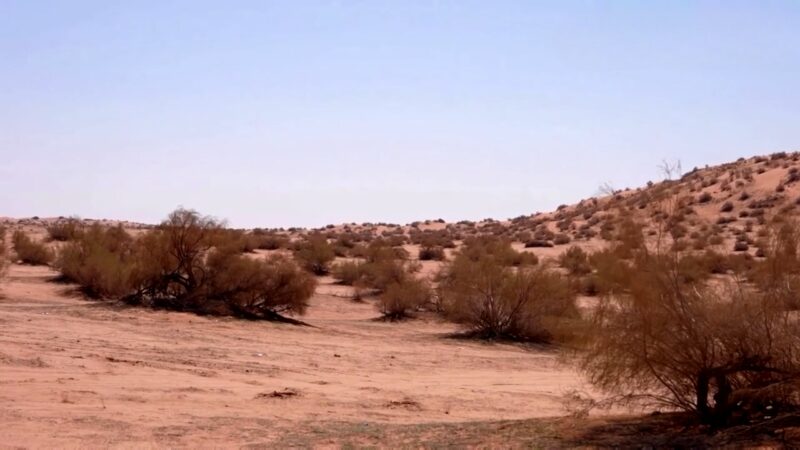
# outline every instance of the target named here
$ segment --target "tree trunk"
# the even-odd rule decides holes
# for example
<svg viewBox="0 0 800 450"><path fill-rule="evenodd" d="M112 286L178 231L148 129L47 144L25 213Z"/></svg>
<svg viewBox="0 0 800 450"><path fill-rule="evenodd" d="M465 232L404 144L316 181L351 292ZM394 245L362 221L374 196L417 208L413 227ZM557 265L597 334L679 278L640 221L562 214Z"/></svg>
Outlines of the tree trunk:
<svg viewBox="0 0 800 450"><path fill-rule="evenodd" d="M714 425L723 426L728 422L731 413L730 402L730 397L732 393L732 389L725 374L717 374L715 377L715 382L717 386L717 391L714 397L715 402L714 411Z"/></svg>
<svg viewBox="0 0 800 450"><path fill-rule="evenodd" d="M709 421L710 416L710 409L708 404L709 384L709 376L705 373L699 373L696 383L696 402L697 412L703 422Z"/></svg>

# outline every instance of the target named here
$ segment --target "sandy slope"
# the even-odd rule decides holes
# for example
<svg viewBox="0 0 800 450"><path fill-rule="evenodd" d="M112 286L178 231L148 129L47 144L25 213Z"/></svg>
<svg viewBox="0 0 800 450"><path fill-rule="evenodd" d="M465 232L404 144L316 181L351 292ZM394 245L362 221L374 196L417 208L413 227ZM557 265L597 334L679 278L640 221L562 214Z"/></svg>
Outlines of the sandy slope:
<svg viewBox="0 0 800 450"><path fill-rule="evenodd" d="M572 369L559 365L555 354L508 345L491 345L445 338L454 326L431 319L394 324L371 320L377 315L371 304L359 304L338 296L343 287L322 284L304 319L316 328L203 317L188 314L115 307L91 302L67 293L71 287L47 281L55 274L44 268L13 266L2 285L0 304L0 446L45 447L105 446L126 447L270 445L285 441L286 435L302 436L294 445L334 443L337 428L369 427L384 424L430 424L552 416L564 414L559 397L570 389L587 389ZM269 394L286 390L297 395L276 399Z"/></svg>

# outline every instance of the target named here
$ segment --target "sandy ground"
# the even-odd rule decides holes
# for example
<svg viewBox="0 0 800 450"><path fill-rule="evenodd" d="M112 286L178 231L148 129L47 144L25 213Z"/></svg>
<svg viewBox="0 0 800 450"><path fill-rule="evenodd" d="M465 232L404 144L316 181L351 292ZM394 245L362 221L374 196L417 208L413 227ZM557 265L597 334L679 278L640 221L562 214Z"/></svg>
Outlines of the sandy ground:
<svg viewBox="0 0 800 450"><path fill-rule="evenodd" d="M561 397L571 389L588 390L577 374L550 351L503 344L489 344L448 338L455 326L431 318L398 323L377 322L373 304L355 303L343 297L343 287L322 283L304 319L314 327L306 327L129 308L88 301L70 292L71 287L50 281L55 273L46 268L14 265L0 286L0 447L52 448L77 447L147 448L151 447L326 446L339 447L344 441L336 436L346 431L359 445L359 436L378 436L371 444L384 442L373 430L404 425L406 432L416 426L452 424L469 428L471 423L564 415Z"/></svg>

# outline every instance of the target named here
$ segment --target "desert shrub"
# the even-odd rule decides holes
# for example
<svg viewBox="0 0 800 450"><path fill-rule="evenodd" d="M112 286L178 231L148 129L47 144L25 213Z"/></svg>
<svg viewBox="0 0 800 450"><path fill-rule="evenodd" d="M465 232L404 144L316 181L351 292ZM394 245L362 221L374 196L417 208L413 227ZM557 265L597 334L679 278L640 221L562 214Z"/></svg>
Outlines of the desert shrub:
<svg viewBox="0 0 800 450"><path fill-rule="evenodd" d="M360 289L369 289L374 293L380 294L385 292L391 284L403 284L417 267L404 259L406 253L401 249L390 247L384 242L377 240L363 248L365 262L344 262L334 265L333 276L343 284L355 286Z"/></svg>
<svg viewBox="0 0 800 450"><path fill-rule="evenodd" d="M563 245L567 244L571 242L571 238L567 235L562 233L556 235L553 241L554 245Z"/></svg>
<svg viewBox="0 0 800 450"><path fill-rule="evenodd" d="M363 262L351 261L345 261L332 265L331 275L338 280L342 284L350 286L355 284L363 278L365 271Z"/></svg>
<svg viewBox="0 0 800 450"><path fill-rule="evenodd" d="M784 309L766 295L739 285L709 286L703 283L685 283L676 259L668 255L648 255L637 262L638 273L621 290L603 299L594 313L592 328L595 333L582 357L582 367L594 384L624 400L648 400L656 404L695 412L703 422L724 426L751 404L767 401L772 407L790 402L797 388L800 335Z"/></svg>
<svg viewBox="0 0 800 450"><path fill-rule="evenodd" d="M482 236L478 237L472 237L465 240L459 254L465 258L475 261L485 258L491 258L497 261L499 265L508 266L530 266L538 264L538 258L535 254L528 252L520 252L513 249L509 241L491 236Z"/></svg>
<svg viewBox="0 0 800 450"><path fill-rule="evenodd" d="M418 256L419 260L431 260L442 261L446 259L446 255L443 247L437 247L424 247L420 248Z"/></svg>
<svg viewBox="0 0 800 450"><path fill-rule="evenodd" d="M12 236L12 241L18 260L24 264L35 265L47 265L53 261L53 252L42 243L32 240L27 234L21 230L16 230Z"/></svg>
<svg viewBox="0 0 800 450"><path fill-rule="evenodd" d="M76 239L82 233L83 226L79 218L68 218L66 219L60 219L46 227L48 234L50 240L59 241L68 241Z"/></svg>
<svg viewBox="0 0 800 450"><path fill-rule="evenodd" d="M703 204L701 203L706 203L710 202L713 198L711 194L707 192L702 192L697 198L697 202Z"/></svg>
<svg viewBox="0 0 800 450"><path fill-rule="evenodd" d="M378 308L385 318L392 320L399 320L408 317L409 313L415 310L429 302L431 297L431 291L430 287L426 281L411 277L407 277L402 280L388 285L386 289L380 297Z"/></svg>
<svg viewBox="0 0 800 450"><path fill-rule="evenodd" d="M733 211L734 207L733 203L729 201L728 201L724 203L720 209L721 212L726 213Z"/></svg>
<svg viewBox="0 0 800 450"><path fill-rule="evenodd" d="M121 227L108 228L92 227L76 240L64 246L56 266L67 279L77 282L87 293L101 297L121 298L130 303L210 314L225 314L252 318L281 319L284 312L301 313L305 310L306 301L313 294L316 283L313 277L305 273L290 260L279 256L264 260L257 260L241 254L240 249L229 244L231 236L238 235L225 232L220 222L191 210L177 209L158 227L133 240Z"/></svg>
<svg viewBox="0 0 800 450"><path fill-rule="evenodd" d="M645 244L644 229L643 225L631 219L625 219L621 221L618 231L615 236L616 242L614 247L614 251L616 255L622 258L630 258L638 251L644 248ZM670 227L668 223L668 228L675 228L674 224Z"/></svg>
<svg viewBox="0 0 800 450"><path fill-rule="evenodd" d="M624 289L630 279L634 274L633 267L636 265L629 260L624 259L612 249L606 249L594 252L589 255L589 263L593 270L593 287L598 295L607 295Z"/></svg>
<svg viewBox="0 0 800 450"><path fill-rule="evenodd" d="M212 240L212 245L216 248L222 249L223 251L237 253L252 253L257 247L257 243L252 234L246 233L242 230L237 230L220 228L215 234Z"/></svg>
<svg viewBox="0 0 800 450"><path fill-rule="evenodd" d="M283 313L304 313L307 306L307 299L313 295L317 283L312 276L301 270L290 260L278 254L266 260L257 260L233 253L216 250L210 253L207 259L208 280L205 293L206 309L214 307L214 303L220 304L237 316L259 318L279 319Z"/></svg>
<svg viewBox="0 0 800 450"><path fill-rule="evenodd" d="M589 263L588 254L581 248L577 246L572 246L564 251L559 257L559 264L572 275L584 275L590 273L592 269Z"/></svg>
<svg viewBox="0 0 800 450"><path fill-rule="evenodd" d="M574 301L574 296L567 282L555 273L543 268L514 268L502 263L502 259L488 255L476 259L461 251L439 276L439 293L444 313L449 319L462 324L474 335L483 338L502 338L546 342L553 340L558 335L565 320L577 318L577 311Z"/></svg>
<svg viewBox="0 0 800 450"><path fill-rule="evenodd" d="M307 237L305 241L299 244L295 252L295 256L305 269L316 275L326 275L329 271L329 266L336 256L333 248L324 236L320 235L312 235Z"/></svg>
<svg viewBox="0 0 800 450"><path fill-rule="evenodd" d="M289 244L289 238L279 234L256 229L251 234L255 248L263 250L277 250L283 248L288 248Z"/></svg>
<svg viewBox="0 0 800 450"><path fill-rule="evenodd" d="M5 240L6 232L6 228L2 225L0 225L0 278L4 275L8 265L8 253Z"/></svg>
<svg viewBox="0 0 800 450"><path fill-rule="evenodd" d="M84 292L91 297L122 297L131 293L130 275L133 268L133 240L121 227L109 228L104 228L98 225L94 225L62 247L54 264L54 268L60 271L65 279L79 284Z"/></svg>
<svg viewBox="0 0 800 450"><path fill-rule="evenodd" d="M409 275L409 271L404 261L392 258L386 258L377 260L369 261L363 265L363 274L360 280L356 283L364 287L370 288L379 293L385 292L390 285L404 282Z"/></svg>

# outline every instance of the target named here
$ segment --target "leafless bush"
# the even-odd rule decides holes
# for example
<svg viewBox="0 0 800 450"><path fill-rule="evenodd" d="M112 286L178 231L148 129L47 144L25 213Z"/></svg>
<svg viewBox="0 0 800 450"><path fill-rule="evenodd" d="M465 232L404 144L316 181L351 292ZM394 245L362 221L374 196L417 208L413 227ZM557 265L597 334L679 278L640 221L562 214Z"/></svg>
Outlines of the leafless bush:
<svg viewBox="0 0 800 450"><path fill-rule="evenodd" d="M281 319L284 312L301 313L305 310L306 300L313 294L316 283L313 277L300 270L292 261L278 256L265 260L258 260L242 255L238 247L230 245L231 237L239 234L225 232L220 222L190 210L177 209L157 228L134 240L120 228L93 227L76 240L64 246L56 266L66 278L79 284L87 293L101 297L122 298L130 303L210 314L227 314L252 318Z"/></svg>
<svg viewBox="0 0 800 450"><path fill-rule="evenodd" d="M329 265L335 258L335 253L333 248L323 235L309 235L304 242L300 243L294 255L305 269L316 275L326 275L329 271Z"/></svg>
<svg viewBox="0 0 800 450"><path fill-rule="evenodd" d="M341 284L351 286L355 284L363 278L365 271L363 262L353 261L345 261L333 265L332 270L332 276L338 280Z"/></svg>
<svg viewBox="0 0 800 450"><path fill-rule="evenodd" d="M24 264L35 265L47 265L52 262L54 257L53 252L42 243L32 240L26 233L21 230L16 230L12 236L12 241L17 258Z"/></svg>
<svg viewBox="0 0 800 450"><path fill-rule="evenodd" d="M697 198L697 202L702 204L710 202L713 198L711 194L707 192L702 192Z"/></svg>
<svg viewBox="0 0 800 450"><path fill-rule="evenodd" d="M255 247L255 248L265 250L275 250L283 248L288 248L289 244L289 238L283 235L273 232L266 231L261 229L254 229L251 234Z"/></svg>
<svg viewBox="0 0 800 450"><path fill-rule="evenodd" d="M410 277L406 277L398 282L394 282L389 285L380 297L378 308L385 318L392 320L399 320L408 317L409 313L428 303L431 297L431 291L430 287L426 281Z"/></svg>
<svg viewBox="0 0 800 450"><path fill-rule="evenodd" d="M696 412L703 421L716 424L726 424L743 403L756 401L757 393L776 403L788 401L785 390L793 390L800 356L797 351L800 340L793 320L767 296L732 283L724 289L684 282L673 258L654 256L637 263L639 271L622 292L606 298L596 310L592 327L597 332L584 355L582 367L595 385L628 399L643 398L661 404Z"/></svg>
<svg viewBox="0 0 800 450"><path fill-rule="evenodd" d="M6 229L4 225L0 225L0 278L4 277L8 264L8 252L5 239L6 233Z"/></svg>
<svg viewBox="0 0 800 450"><path fill-rule="evenodd" d="M68 241L76 239L82 233L83 225L79 218L72 218L60 219L46 227L50 240L59 241Z"/></svg>
<svg viewBox="0 0 800 450"><path fill-rule="evenodd" d="M577 246L572 246L562 253L559 258L559 264L572 275L585 275L591 272L588 255L584 250Z"/></svg>
<svg viewBox="0 0 800 450"><path fill-rule="evenodd" d="M55 261L54 267L61 272L65 279L79 284L86 294L93 297L120 297L131 293L130 276L133 266L133 239L121 227L105 228L98 225L94 225L62 247Z"/></svg>
<svg viewBox="0 0 800 450"><path fill-rule="evenodd" d="M566 281L556 274L543 268L515 268L503 263L502 257L485 253L478 258L469 248L458 254L440 275L439 291L445 315L455 322L464 324L474 335L485 338L503 338L544 342L553 340L559 333L558 329L565 319L575 319L577 315L573 294Z"/></svg>
<svg viewBox="0 0 800 450"><path fill-rule="evenodd" d="M423 261L427 260L431 260L442 261L446 259L446 255L443 247L434 246L436 247L424 247L420 248L418 258Z"/></svg>
<svg viewBox="0 0 800 450"><path fill-rule="evenodd" d="M312 276L302 271L290 260L282 256L274 256L266 260L256 260L232 253L217 250L211 252L206 262L208 281L205 294L206 302L212 303L217 302L229 309L234 315L253 318L279 319L283 313L304 313L307 306L306 300L314 294L316 282Z"/></svg>
<svg viewBox="0 0 800 450"><path fill-rule="evenodd" d="M509 241L489 236L481 236L466 239L462 248L459 253L462 258L466 258L473 261L477 261L483 258L490 258L496 261L499 265L506 266L532 266L538 264L538 259L535 254L527 252L520 252L513 249Z"/></svg>

